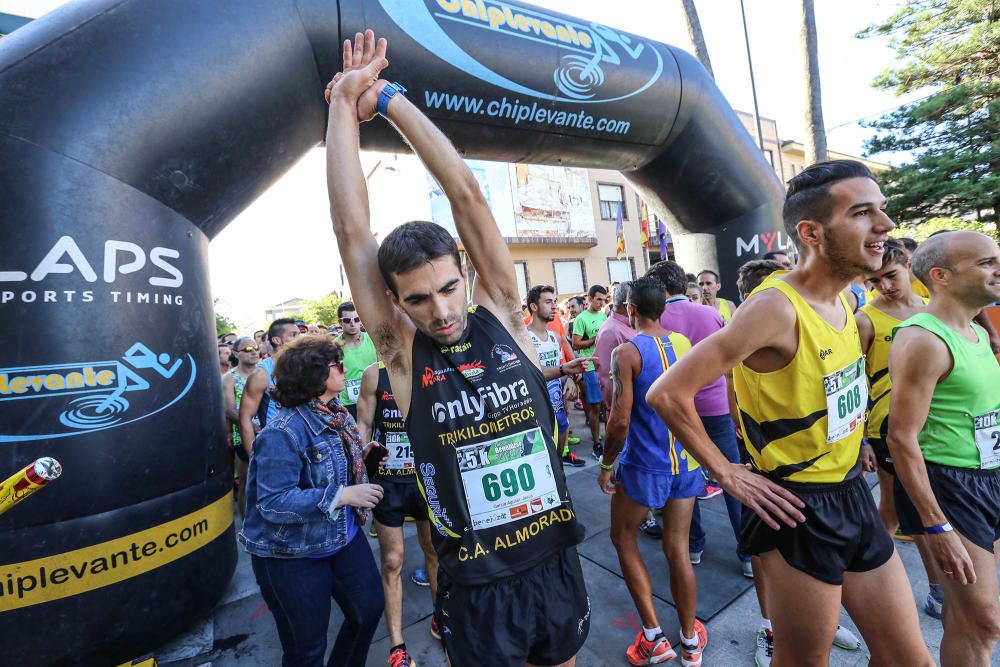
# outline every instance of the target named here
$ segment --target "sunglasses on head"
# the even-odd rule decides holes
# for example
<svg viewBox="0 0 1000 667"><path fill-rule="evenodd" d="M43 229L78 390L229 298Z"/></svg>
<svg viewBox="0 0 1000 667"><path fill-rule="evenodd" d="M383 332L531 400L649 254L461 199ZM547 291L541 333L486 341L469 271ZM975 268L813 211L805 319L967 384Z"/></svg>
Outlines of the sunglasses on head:
<svg viewBox="0 0 1000 667"><path fill-rule="evenodd" d="M357 317L349 318L351 317L344 318L340 318L340 321L346 323L359 323L361 322L361 318L359 316Z"/></svg>

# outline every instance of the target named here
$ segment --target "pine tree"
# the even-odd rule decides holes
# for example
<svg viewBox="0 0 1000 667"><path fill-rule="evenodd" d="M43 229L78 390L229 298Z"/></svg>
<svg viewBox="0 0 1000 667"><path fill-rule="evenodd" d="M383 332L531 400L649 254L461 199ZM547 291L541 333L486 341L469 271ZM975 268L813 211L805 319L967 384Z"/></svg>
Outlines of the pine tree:
<svg viewBox="0 0 1000 667"><path fill-rule="evenodd" d="M899 95L926 90L929 94L866 125L877 130L877 135L865 143L869 154L891 151L911 151L914 160L890 171L882 188L891 201L891 215L900 222L918 222L937 216L972 217L996 222L1000 206L1000 0L910 0L883 23L873 25L860 32L858 37L888 36L897 53L897 64L879 75L872 85Z"/></svg>

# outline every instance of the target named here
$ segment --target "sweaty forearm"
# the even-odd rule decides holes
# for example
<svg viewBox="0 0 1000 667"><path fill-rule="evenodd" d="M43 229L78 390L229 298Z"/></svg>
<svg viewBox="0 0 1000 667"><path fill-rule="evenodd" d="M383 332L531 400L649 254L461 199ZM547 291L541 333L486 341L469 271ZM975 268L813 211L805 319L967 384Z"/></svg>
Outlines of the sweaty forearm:
<svg viewBox="0 0 1000 667"><path fill-rule="evenodd" d="M647 401L668 427L676 439L683 443L684 449L698 461L715 479L724 484L727 469L730 463L726 457L709 437L696 411L693 399L680 399L666 395L668 392L662 392L652 397L647 394Z"/></svg>
<svg viewBox="0 0 1000 667"><path fill-rule="evenodd" d="M359 145L359 131L355 105L344 98L335 95L331 101L326 138L327 144L327 182L334 230L339 242L343 243L355 233L369 234L369 209L367 188L360 160Z"/></svg>

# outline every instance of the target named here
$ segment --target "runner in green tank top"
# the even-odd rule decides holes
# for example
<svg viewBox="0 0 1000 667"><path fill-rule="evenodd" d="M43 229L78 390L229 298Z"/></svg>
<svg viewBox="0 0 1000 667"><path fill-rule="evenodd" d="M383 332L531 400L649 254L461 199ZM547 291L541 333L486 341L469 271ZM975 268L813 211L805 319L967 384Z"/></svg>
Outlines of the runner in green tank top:
<svg viewBox="0 0 1000 667"><path fill-rule="evenodd" d="M912 256L913 273L930 289L931 299L927 311L911 317L897 328L889 359L891 383L907 391L892 391L888 441L898 478L914 506L908 514L897 498L900 523L905 530L926 534L926 542L940 571L945 595L940 663L944 666L987 666L1000 635L997 569L1000 541L1000 367L990 348L986 332L972 321L981 308L1000 299L1000 250L995 240L975 232L947 232L930 238Z"/></svg>
<svg viewBox="0 0 1000 667"><path fill-rule="evenodd" d="M378 361L375 347L368 333L362 330L362 324L354 303L347 301L338 305L338 317L343 333L334 340L344 349L344 366L345 388L340 395L340 401L357 421L357 404L361 386L362 376L366 368Z"/></svg>

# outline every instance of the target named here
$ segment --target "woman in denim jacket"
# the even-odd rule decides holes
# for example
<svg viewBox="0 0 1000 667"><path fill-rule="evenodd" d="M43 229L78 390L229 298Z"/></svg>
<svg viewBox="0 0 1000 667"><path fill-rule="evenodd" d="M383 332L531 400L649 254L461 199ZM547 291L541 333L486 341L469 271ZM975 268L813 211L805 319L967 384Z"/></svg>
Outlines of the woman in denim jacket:
<svg viewBox="0 0 1000 667"><path fill-rule="evenodd" d="M365 665L368 649L385 605L379 571L362 529L370 511L382 497L382 487L368 482L363 459L371 444L363 448L355 422L337 399L344 386L343 351L326 336L299 336L283 349L275 365L276 384L272 392L283 408L255 440L248 473L247 514L238 540L251 555L253 570L264 599L273 614L283 650L283 666L322 665L326 649L331 597L338 603L345 617L327 665Z"/></svg>

